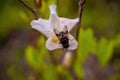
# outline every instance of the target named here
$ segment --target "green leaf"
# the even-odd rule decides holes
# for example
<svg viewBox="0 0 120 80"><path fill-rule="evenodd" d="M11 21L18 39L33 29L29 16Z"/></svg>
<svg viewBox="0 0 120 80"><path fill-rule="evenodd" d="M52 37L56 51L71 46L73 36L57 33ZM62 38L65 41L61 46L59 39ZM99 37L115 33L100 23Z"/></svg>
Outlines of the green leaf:
<svg viewBox="0 0 120 80"><path fill-rule="evenodd" d="M55 67L51 64L46 64L44 67L43 76L43 80L58 80L57 77L57 73Z"/></svg>
<svg viewBox="0 0 120 80"><path fill-rule="evenodd" d="M43 68L41 67L43 67L45 63L44 62L45 55L47 52L46 48L45 47L45 41L44 37L40 37L38 41L38 43L37 43L40 48L37 49L31 46L29 46L26 48L25 55L26 59L29 65L30 64L35 70L39 70Z"/></svg>
<svg viewBox="0 0 120 80"><path fill-rule="evenodd" d="M17 71L14 66L10 66L7 71L7 75L9 76L10 80L17 80L15 79L20 80L25 80L25 77L21 74L18 72Z"/></svg>
<svg viewBox="0 0 120 80"><path fill-rule="evenodd" d="M76 72L80 79L84 79L84 73L82 65L83 63L87 58L90 53L94 53L95 51L96 41L93 35L93 31L89 28L85 30L82 28L81 29L79 35L80 33L79 38L78 40L79 44L77 52L77 56L76 61L74 67L75 72Z"/></svg>
<svg viewBox="0 0 120 80"><path fill-rule="evenodd" d="M67 68L62 65L58 65L56 68L57 72L60 76L60 78L58 79L63 80L73 80L73 76L71 76L71 75L68 68Z"/></svg>
<svg viewBox="0 0 120 80"><path fill-rule="evenodd" d="M108 41L104 38L102 38L99 42L96 49L96 54L101 65L102 66L104 67L108 62L112 56L113 51L114 43L113 41Z"/></svg>
<svg viewBox="0 0 120 80"><path fill-rule="evenodd" d="M25 56L28 63L30 65L35 69L38 69L41 63L38 52L31 46L28 46L26 50L26 52Z"/></svg>
<svg viewBox="0 0 120 80"><path fill-rule="evenodd" d="M79 78L80 79L84 79L85 75L84 76L84 71L81 63L77 60L75 63L74 68L74 69L76 73Z"/></svg>
<svg viewBox="0 0 120 80"><path fill-rule="evenodd" d="M94 52L96 44L96 41L93 35L93 32L90 28L85 30L82 28L81 27L79 39L78 40L79 44L77 52L77 56L79 61L81 62L79 63L83 63L85 61L88 56L90 52Z"/></svg>

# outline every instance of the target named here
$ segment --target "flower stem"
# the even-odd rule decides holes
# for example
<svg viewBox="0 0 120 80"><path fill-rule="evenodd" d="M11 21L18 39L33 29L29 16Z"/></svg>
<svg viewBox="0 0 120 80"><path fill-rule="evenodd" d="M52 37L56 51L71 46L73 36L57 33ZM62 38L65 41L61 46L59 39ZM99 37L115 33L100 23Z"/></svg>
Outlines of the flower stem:
<svg viewBox="0 0 120 80"><path fill-rule="evenodd" d="M82 16L83 8L84 5L86 0L80 0L79 3L79 14L78 12L79 21L77 25L77 31L76 36L76 40L78 40L79 36L80 28L81 24L81 20Z"/></svg>
<svg viewBox="0 0 120 80"><path fill-rule="evenodd" d="M19 0L23 5L31 11L34 15L36 20L39 19L39 16L36 10L33 9L27 4L22 0Z"/></svg>
<svg viewBox="0 0 120 80"><path fill-rule="evenodd" d="M62 48L62 51L60 57L58 61L58 64L61 64L65 55L67 51L67 49L66 48Z"/></svg>
<svg viewBox="0 0 120 80"><path fill-rule="evenodd" d="M73 78L75 80L79 80L78 76L77 75L71 66L68 68L68 70Z"/></svg>

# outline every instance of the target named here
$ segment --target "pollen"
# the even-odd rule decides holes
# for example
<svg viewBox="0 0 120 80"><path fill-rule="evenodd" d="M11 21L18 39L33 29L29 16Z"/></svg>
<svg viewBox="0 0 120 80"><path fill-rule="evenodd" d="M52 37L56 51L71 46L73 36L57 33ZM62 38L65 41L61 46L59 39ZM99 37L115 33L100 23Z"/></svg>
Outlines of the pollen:
<svg viewBox="0 0 120 80"><path fill-rule="evenodd" d="M58 43L59 41L57 37L56 36L52 36L54 37L50 40L54 43Z"/></svg>

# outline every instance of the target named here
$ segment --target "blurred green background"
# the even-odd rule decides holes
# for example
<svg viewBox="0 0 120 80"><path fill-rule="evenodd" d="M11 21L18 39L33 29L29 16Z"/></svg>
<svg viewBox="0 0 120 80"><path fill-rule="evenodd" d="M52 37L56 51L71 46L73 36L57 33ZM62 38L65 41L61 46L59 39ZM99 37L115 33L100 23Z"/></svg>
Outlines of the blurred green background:
<svg viewBox="0 0 120 80"><path fill-rule="evenodd" d="M76 52L69 53L65 54L70 56L64 58L62 63L60 64L57 63L59 58L61 55L61 50L49 51L46 49L45 44L46 38L39 32L31 28L30 23L34 18L34 15L25 7L18 1L20 0L0 0L0 80L120 80L120 0L86 0L86 1L83 12L82 19L78 42L79 42L79 46ZM34 9L36 8L40 16L41 17L47 19L49 18L49 5L52 4L56 4L57 6L57 12L59 16L63 17L72 18L76 18L78 15L78 11L79 5L78 7L79 0L23 0ZM76 28L71 31L72 32L70 33L74 35L76 31Z"/></svg>

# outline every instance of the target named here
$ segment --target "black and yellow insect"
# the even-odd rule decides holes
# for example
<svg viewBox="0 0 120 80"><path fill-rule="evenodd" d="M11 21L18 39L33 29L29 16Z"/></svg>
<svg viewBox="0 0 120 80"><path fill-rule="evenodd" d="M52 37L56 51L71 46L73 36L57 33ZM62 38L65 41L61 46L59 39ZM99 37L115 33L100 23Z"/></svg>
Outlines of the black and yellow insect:
<svg viewBox="0 0 120 80"><path fill-rule="evenodd" d="M63 48L68 48L69 47L69 43L68 30L66 25L63 30L64 31L58 32L56 32L58 31L54 29L54 31L57 37L60 42L60 45L61 43Z"/></svg>

